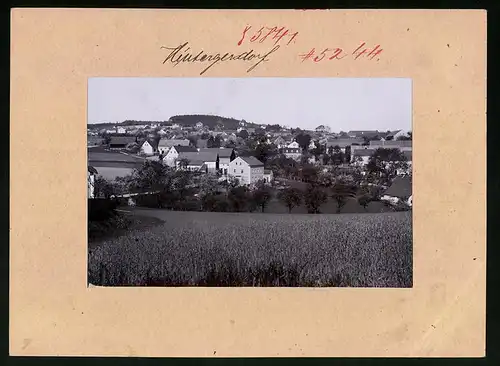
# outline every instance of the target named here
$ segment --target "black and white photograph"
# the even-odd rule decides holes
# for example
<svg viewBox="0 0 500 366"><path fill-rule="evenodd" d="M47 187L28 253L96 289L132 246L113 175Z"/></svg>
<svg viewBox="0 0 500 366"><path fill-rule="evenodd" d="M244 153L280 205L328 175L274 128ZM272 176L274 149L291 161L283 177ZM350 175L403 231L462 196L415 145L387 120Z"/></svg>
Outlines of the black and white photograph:
<svg viewBox="0 0 500 366"><path fill-rule="evenodd" d="M88 286L211 287L322 287L409 288L413 287L412 168L412 80L408 78L187 78L96 77L88 79L87 136L88 254Z"/></svg>

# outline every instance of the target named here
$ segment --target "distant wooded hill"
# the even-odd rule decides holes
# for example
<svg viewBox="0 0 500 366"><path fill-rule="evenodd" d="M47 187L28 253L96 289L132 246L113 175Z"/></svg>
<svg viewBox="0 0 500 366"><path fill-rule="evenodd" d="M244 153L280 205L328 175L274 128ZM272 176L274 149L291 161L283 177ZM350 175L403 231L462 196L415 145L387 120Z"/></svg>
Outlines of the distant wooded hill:
<svg viewBox="0 0 500 366"><path fill-rule="evenodd" d="M179 115L175 116L172 116L169 121L150 121L128 120L118 123L101 123L88 125L97 128L109 128L118 125L124 126L139 125L147 125L156 124L165 125L178 124L182 126L193 126L200 122L209 128L214 129L218 124L225 129L231 130L235 130L239 127L241 121L233 118L211 115ZM250 122L246 122L245 126L251 128L257 128L259 125Z"/></svg>

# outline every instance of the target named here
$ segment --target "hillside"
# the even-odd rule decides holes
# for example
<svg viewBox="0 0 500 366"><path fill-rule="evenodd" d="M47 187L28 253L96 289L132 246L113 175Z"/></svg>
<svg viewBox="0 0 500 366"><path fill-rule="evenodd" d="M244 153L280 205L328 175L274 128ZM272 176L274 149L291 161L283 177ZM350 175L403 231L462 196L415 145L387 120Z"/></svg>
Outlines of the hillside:
<svg viewBox="0 0 500 366"><path fill-rule="evenodd" d="M114 126L151 125L151 124L170 125L174 123L184 126L194 126L196 123L201 122L210 129L214 129L217 124L220 123L224 129L235 130L239 127L241 121L233 118L231 118L213 115L177 115L172 117L167 121L151 121L127 120L120 123L100 123L88 125L94 128L110 128ZM246 127L255 128L260 127L257 124L246 122Z"/></svg>
<svg viewBox="0 0 500 366"><path fill-rule="evenodd" d="M179 115L170 117L170 122L185 126L193 126L197 124L195 123L201 122L210 129L214 129L219 122L222 125L224 129L235 130L239 127L241 121L233 118L224 117L212 115ZM245 122L247 127L255 128L259 126L249 122Z"/></svg>

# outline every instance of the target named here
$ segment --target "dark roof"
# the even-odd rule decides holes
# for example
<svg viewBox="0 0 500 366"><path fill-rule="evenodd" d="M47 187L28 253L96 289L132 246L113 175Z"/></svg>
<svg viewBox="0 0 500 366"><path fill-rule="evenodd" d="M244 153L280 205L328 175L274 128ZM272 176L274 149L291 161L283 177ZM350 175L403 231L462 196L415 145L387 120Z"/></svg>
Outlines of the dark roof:
<svg viewBox="0 0 500 366"><path fill-rule="evenodd" d="M162 138L159 142L158 146L163 148L168 147L176 146L180 145L187 146L189 145L189 140L185 139L170 139Z"/></svg>
<svg viewBox="0 0 500 366"><path fill-rule="evenodd" d="M159 140L147 139L145 140L141 143L141 147L145 142L147 142L152 146L153 150L157 150L158 145L157 141Z"/></svg>
<svg viewBox="0 0 500 366"><path fill-rule="evenodd" d="M356 149L352 151L353 156L370 156L374 154L375 149Z"/></svg>
<svg viewBox="0 0 500 366"><path fill-rule="evenodd" d="M384 193L384 195L401 198L406 197L410 197L412 194L412 182L411 177L407 176L401 177L396 177L392 184Z"/></svg>
<svg viewBox="0 0 500 366"><path fill-rule="evenodd" d="M335 139L327 140L326 146L327 148L331 146L333 147L338 146L341 148L344 148L351 145L356 144L360 145L365 141L362 139L353 138L351 139Z"/></svg>
<svg viewBox="0 0 500 366"><path fill-rule="evenodd" d="M88 172L94 174L98 174L97 170L92 166L88 166Z"/></svg>
<svg viewBox="0 0 500 366"><path fill-rule="evenodd" d="M231 155L233 151L233 149L231 148L200 148L199 152L201 153L208 152L212 153L216 153L218 154L220 158L229 158Z"/></svg>
<svg viewBox="0 0 500 366"><path fill-rule="evenodd" d="M387 141L370 141L370 146L383 147L388 147L386 148L395 147L412 147L412 141L410 140L391 140Z"/></svg>
<svg viewBox="0 0 500 366"><path fill-rule="evenodd" d="M136 141L136 137L132 136L112 136L110 139L110 145L126 145L132 143L133 143Z"/></svg>
<svg viewBox="0 0 500 366"><path fill-rule="evenodd" d="M264 174L272 174L272 170L268 169L264 169Z"/></svg>
<svg viewBox="0 0 500 366"><path fill-rule="evenodd" d="M215 162L217 159L217 155L216 153L208 152L180 152L179 155L178 159L187 159L190 163L193 162Z"/></svg>
<svg viewBox="0 0 500 366"><path fill-rule="evenodd" d="M175 150L179 153L184 152L197 152L197 149L195 147L189 146L174 146Z"/></svg>
<svg viewBox="0 0 500 366"><path fill-rule="evenodd" d="M408 161L412 161L412 151L403 151L404 156L406 157Z"/></svg>
<svg viewBox="0 0 500 366"><path fill-rule="evenodd" d="M203 148L207 148L207 143L208 139L198 139L196 143L196 147L201 149Z"/></svg>
<svg viewBox="0 0 500 366"><path fill-rule="evenodd" d="M381 133L377 130L352 130L348 132L348 135L354 135L358 137L365 136L371 136L378 135Z"/></svg>
<svg viewBox="0 0 500 366"><path fill-rule="evenodd" d="M264 166L264 164L256 158L252 156L247 156L245 157L239 157L243 160L251 167L255 167Z"/></svg>

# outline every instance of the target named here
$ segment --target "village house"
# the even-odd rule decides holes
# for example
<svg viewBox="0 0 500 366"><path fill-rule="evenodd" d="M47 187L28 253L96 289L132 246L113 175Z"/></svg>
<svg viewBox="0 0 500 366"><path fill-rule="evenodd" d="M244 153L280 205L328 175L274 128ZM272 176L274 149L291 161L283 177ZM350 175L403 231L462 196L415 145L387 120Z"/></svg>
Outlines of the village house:
<svg viewBox="0 0 500 366"><path fill-rule="evenodd" d="M312 150L316 148L316 145L314 141L312 140L311 140L308 146L308 150Z"/></svg>
<svg viewBox="0 0 500 366"><path fill-rule="evenodd" d="M153 140L147 139L140 145L140 147L139 152L145 155L153 155L157 150L157 145Z"/></svg>
<svg viewBox="0 0 500 366"><path fill-rule="evenodd" d="M382 139L383 141L387 141L396 140L400 137L404 136L407 134L402 130L394 130L396 131L391 131L383 136Z"/></svg>
<svg viewBox="0 0 500 366"><path fill-rule="evenodd" d="M284 147L286 147L286 142L284 138L282 136L279 136L274 140L274 144L280 149Z"/></svg>
<svg viewBox="0 0 500 366"><path fill-rule="evenodd" d="M239 157L235 158L231 163L230 161L228 175L232 177L237 178L242 185L247 185L255 183L260 180L264 179L264 164L253 156L245 157Z"/></svg>
<svg viewBox="0 0 500 366"><path fill-rule="evenodd" d="M202 129L204 126L202 122L197 122L195 126L197 129Z"/></svg>
<svg viewBox="0 0 500 366"><path fill-rule="evenodd" d="M172 146L189 146L189 140L187 139L171 139L161 138L158 144L158 151L163 154L165 154L169 151Z"/></svg>
<svg viewBox="0 0 500 366"><path fill-rule="evenodd" d="M368 164L370 158L373 154L375 150L376 149L371 149L365 148L367 149L357 149L352 151L351 154L351 161L357 165L364 166Z"/></svg>
<svg viewBox="0 0 500 366"><path fill-rule="evenodd" d="M182 146L178 145L180 146L172 146L168 151L163 158L163 162L167 165L172 167L176 165L176 161L181 153L193 152L197 152L197 148L190 146Z"/></svg>
<svg viewBox="0 0 500 366"><path fill-rule="evenodd" d="M302 155L302 149L300 148L295 148L285 147L280 150L280 153L285 155L288 159L289 158L296 160L300 160L300 159Z"/></svg>
<svg viewBox="0 0 500 366"><path fill-rule="evenodd" d="M236 154L234 149L230 148L206 148L202 149L199 149L199 152L202 153L209 152L218 154L219 158L219 169L222 175L226 176L228 173L230 162L236 158Z"/></svg>
<svg viewBox="0 0 500 366"><path fill-rule="evenodd" d="M203 168L202 170L206 173L216 174L219 169L219 157L218 153L212 152L180 152L178 157L176 163L177 168L181 169L186 168L190 170L197 170ZM186 167L182 167L184 163L188 163Z"/></svg>
<svg viewBox="0 0 500 366"><path fill-rule="evenodd" d="M116 133L119 134L125 134L127 132L125 128L118 126L116 128Z"/></svg>
<svg viewBox="0 0 500 366"><path fill-rule="evenodd" d="M403 203L408 204L411 208L412 204L412 180L411 176L397 176L394 180L390 187L385 191L380 199L391 203L392 204Z"/></svg>
<svg viewBox="0 0 500 366"><path fill-rule="evenodd" d="M124 149L130 144L135 143L137 142L137 138L133 136L112 136L110 137L109 148L112 149Z"/></svg>

